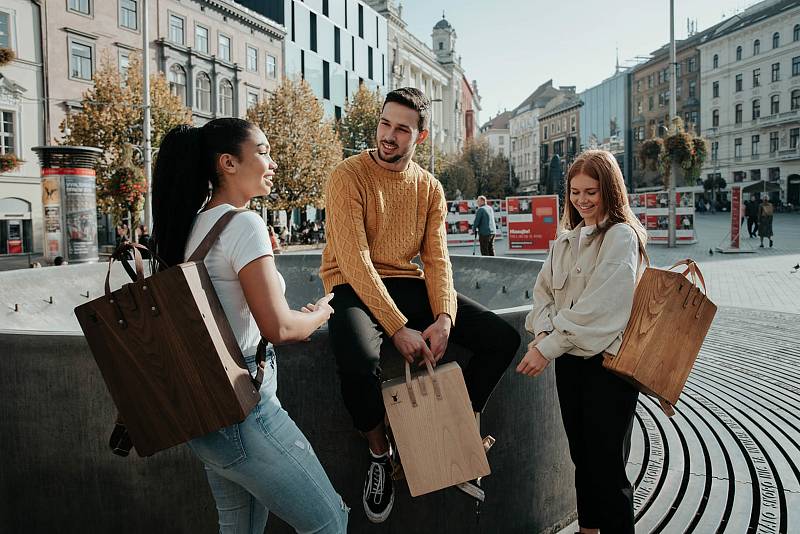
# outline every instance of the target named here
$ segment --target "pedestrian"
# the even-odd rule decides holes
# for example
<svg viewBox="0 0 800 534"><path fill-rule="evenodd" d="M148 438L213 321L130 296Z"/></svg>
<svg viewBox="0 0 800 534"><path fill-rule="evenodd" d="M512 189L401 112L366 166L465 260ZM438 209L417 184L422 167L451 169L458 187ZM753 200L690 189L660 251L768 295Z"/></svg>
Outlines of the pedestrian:
<svg viewBox="0 0 800 534"><path fill-rule="evenodd" d="M332 311L329 294L299 311L290 310L284 296L285 282L276 267L265 221L256 213L248 210L233 217L204 260L214 288L251 373L256 371L255 352L262 337L269 342L259 402L242 422L187 442L189 447L202 462L217 507L220 533L263 533L270 511L299 532L346 533L348 510L334 489L306 438L276 397L277 377L275 352L272 344L302 341L327 321ZM246 120L220 117L198 128L186 125L174 127L162 140L154 171L153 186L154 251L170 266L179 264L189 257L214 225L226 212L247 207L252 198L270 195L277 166L270 154L270 144L261 129Z"/></svg>
<svg viewBox="0 0 800 534"><path fill-rule="evenodd" d="M747 225L750 238L756 237L759 229L759 216L760 206L755 198L751 197L750 200L745 203L745 212L747 219Z"/></svg>
<svg viewBox="0 0 800 534"><path fill-rule="evenodd" d="M494 212L492 207L487 204L487 198L482 195L477 197L478 208L476 211L473 223L473 231L478 237L480 245L480 251L482 256L495 256L494 243L496 229Z"/></svg>
<svg viewBox="0 0 800 534"><path fill-rule="evenodd" d="M274 254L282 254L281 246L275 232L274 228L270 225L267 226L270 241Z"/></svg>
<svg viewBox="0 0 800 534"><path fill-rule="evenodd" d="M765 195L759 208L759 219L758 234L760 238L760 248L764 248L764 238L768 239L770 248L773 248L773 231L772 227L774 208L767 195Z"/></svg>
<svg viewBox="0 0 800 534"><path fill-rule="evenodd" d="M376 131L376 147L344 160L335 168L326 186L327 243L323 251L320 275L326 290L335 293L331 304L335 311L329 323L329 339L337 363L343 400L355 426L367 439L370 463L363 488L362 501L367 519L378 524L389 516L395 499L391 474L389 445L384 424L385 412L381 391L380 349L384 338L391 341L406 361L413 364L419 356L433 365L443 356L450 340L470 349L472 356L463 372L473 410L479 414L516 353L520 340L516 330L489 309L455 292L445 230L447 208L442 184L412 160L417 145L427 140L430 100L416 88L399 88L387 94ZM411 260L419 255L424 265L424 272Z"/></svg>
<svg viewBox="0 0 800 534"><path fill-rule="evenodd" d="M581 533L634 533L633 490L625 472L638 393L636 388L603 367L604 353L615 355L621 346L623 332L631 314L635 287L646 257L646 232L628 205L622 173L614 156L608 151L589 150L579 156L568 170L566 187L569 197L561 221L561 230L537 277L533 292L534 305L526 320L526 329L535 337L517 369L519 373L532 377L539 376L554 359L559 405L575 470L578 522Z"/></svg>

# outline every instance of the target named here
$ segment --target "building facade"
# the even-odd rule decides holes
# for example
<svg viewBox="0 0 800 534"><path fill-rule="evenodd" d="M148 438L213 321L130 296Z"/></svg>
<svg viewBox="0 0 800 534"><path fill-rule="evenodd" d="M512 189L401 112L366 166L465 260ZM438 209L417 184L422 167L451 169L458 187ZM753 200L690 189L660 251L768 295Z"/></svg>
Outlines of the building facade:
<svg viewBox="0 0 800 534"><path fill-rule="evenodd" d="M150 62L151 72L164 72L172 92L191 108L197 124L222 116L243 116L247 108L276 88L282 76L282 42L285 30L273 21L231 0L159 0L149 3ZM50 119L48 140L60 139L59 125L69 111L79 109L82 94L93 86L92 77L106 58L124 72L131 54L142 52L142 4L140 0L66 0L66 2L44 2L43 32L45 36L46 89Z"/></svg>
<svg viewBox="0 0 800 534"><path fill-rule="evenodd" d="M779 200L796 206L800 204L800 6L797 2L773 1L758 4L738 15L712 39L699 46L702 66L702 114L703 134L710 144L710 154L703 171L703 178L721 176L729 184L745 184L763 180L780 184Z"/></svg>
<svg viewBox="0 0 800 534"><path fill-rule="evenodd" d="M544 187L540 187L540 192L546 192L550 194L559 191L561 183L547 183L551 176L550 168L553 156L559 156L561 167L559 176L563 176L580 151L581 110L583 103L575 93L574 87L564 88L564 92L551 100L542 110L538 118L540 146L540 181Z"/></svg>
<svg viewBox="0 0 800 534"><path fill-rule="evenodd" d="M509 121L511 116L511 112L506 111L487 121L480 129L480 134L482 138L486 139L493 152L509 158L511 146L510 141Z"/></svg>
<svg viewBox="0 0 800 534"><path fill-rule="evenodd" d="M615 74L597 85L587 89L577 95L583 103L578 121L580 125L579 151L587 149L602 149L612 152L618 161L627 181L630 171L625 157L625 128L627 116L626 91L628 84L627 70L622 70L617 66Z"/></svg>
<svg viewBox="0 0 800 534"><path fill-rule="evenodd" d="M45 136L46 109L43 88L43 63L41 35L41 9L39 3L28 0L5 0L0 7L0 47L12 50L17 58L0 70L0 154L12 154L24 161L16 170L0 174L0 255L11 254L38 253L43 249L42 226L42 190L37 157L30 148L44 144Z"/></svg>
<svg viewBox="0 0 800 534"><path fill-rule="evenodd" d="M519 182L518 193L531 194L539 192L540 176L540 158L539 115L548 103L563 91L552 86L552 80L549 80L539 87L511 112L511 116L509 120L509 132L511 144L511 160L513 171Z"/></svg>
<svg viewBox="0 0 800 534"><path fill-rule="evenodd" d="M644 167L638 155L642 141L657 136L663 136L671 125L669 114L670 90L670 61L669 46L666 45L651 54L651 59L633 68L630 73L629 121L627 126L630 132L629 144L632 182L635 189L662 186L662 178L658 172ZM700 53L697 46L714 33L719 24L705 31L692 35L685 40L676 43L676 59L677 67L676 96L677 114L683 119L686 130L698 134L701 130L700 105L701 101L700 78Z"/></svg>

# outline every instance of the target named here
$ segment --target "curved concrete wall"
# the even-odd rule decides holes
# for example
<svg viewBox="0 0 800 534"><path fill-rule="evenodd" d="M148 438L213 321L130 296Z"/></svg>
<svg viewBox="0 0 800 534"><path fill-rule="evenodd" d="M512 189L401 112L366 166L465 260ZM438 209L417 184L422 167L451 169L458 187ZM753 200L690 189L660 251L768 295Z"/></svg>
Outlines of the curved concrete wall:
<svg viewBox="0 0 800 534"><path fill-rule="evenodd" d="M27 333L5 331L0 334L0 531L13 532L216 532L216 511L200 464L183 445L148 458L113 456L105 446L116 412L82 335L30 333L41 329L32 324ZM524 345L496 390L482 419L482 430L499 440L488 456L494 473L482 482L488 498L476 511L475 501L453 488L413 499L401 482L394 511L388 522L380 526L369 525L361 509L360 494L367 465L364 441L354 432L339 395L339 384L325 329L320 331L307 343L279 347L279 395L285 407L307 435L337 489L352 508L350 532L550 532L569 522L574 514L571 464L558 410L552 367L538 380L524 379L512 371L524 351ZM541 262L455 257L458 288L478 301L499 302L503 294L509 304L524 302L524 287L530 287ZM290 289L297 288L304 276L309 288L288 299L296 306L322 291L305 273L314 273L319 258L280 259ZM498 312L523 334L526 305ZM271 516L266 532L284 533L292 531L278 519ZM459 360L470 356L467 350L452 345L446 358ZM4 298L9 289L0 273ZM400 369L399 360L385 366ZM489 275L485 266L499 272Z"/></svg>

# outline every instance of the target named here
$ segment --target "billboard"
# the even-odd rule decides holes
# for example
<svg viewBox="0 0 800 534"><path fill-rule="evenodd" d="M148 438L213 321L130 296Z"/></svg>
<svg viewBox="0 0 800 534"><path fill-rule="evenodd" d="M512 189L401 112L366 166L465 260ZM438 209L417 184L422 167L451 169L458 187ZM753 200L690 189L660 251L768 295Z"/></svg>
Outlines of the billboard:
<svg viewBox="0 0 800 534"><path fill-rule="evenodd" d="M507 198L509 253L545 253L549 251L550 242L555 240L557 233L559 208L557 195L545 195L543 196L520 196Z"/></svg>

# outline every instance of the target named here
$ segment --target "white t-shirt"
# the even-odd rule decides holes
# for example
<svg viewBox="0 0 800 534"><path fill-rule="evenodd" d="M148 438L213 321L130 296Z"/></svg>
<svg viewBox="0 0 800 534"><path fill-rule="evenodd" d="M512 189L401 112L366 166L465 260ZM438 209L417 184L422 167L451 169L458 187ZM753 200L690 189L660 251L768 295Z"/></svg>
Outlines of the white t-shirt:
<svg viewBox="0 0 800 534"><path fill-rule="evenodd" d="M205 264L216 292L242 352L245 356L254 355L261 336L255 320L247 304L237 273L249 263L261 257L273 254L266 223L257 213L250 211L235 215L222 232L218 240L211 248L205 259ZM188 258L196 249L212 227L222 215L236 208L227 204L223 204L197 214L185 250L184 257ZM279 274L282 290L286 291L283 277Z"/></svg>

